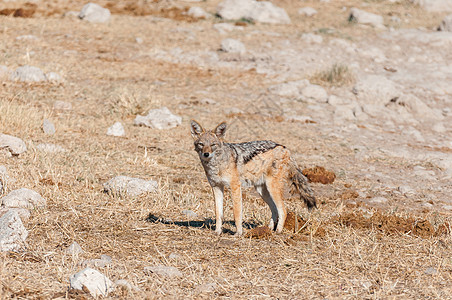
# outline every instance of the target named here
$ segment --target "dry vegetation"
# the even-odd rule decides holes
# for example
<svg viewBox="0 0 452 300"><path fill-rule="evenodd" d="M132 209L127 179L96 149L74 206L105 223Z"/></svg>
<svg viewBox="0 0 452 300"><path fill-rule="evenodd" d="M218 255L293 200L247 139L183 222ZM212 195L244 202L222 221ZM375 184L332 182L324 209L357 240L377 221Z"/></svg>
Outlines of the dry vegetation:
<svg viewBox="0 0 452 300"><path fill-rule="evenodd" d="M186 41L176 28L186 25L186 20L176 17L177 22L156 21L147 16L156 10L144 12L124 1L118 1L116 14L122 13L119 7L136 12L117 15L110 26L88 24L59 16L65 11L81 9L82 3L77 1L51 1L39 5L33 18L1 17L0 63L12 68L26 64L61 73L66 81L59 85L44 84L30 85L4 81L0 89L0 132L24 138L30 148L25 154L11 158L1 152L0 165L5 165L13 181L8 184L8 190L24 187L36 190L49 202L46 209L32 212L30 219L24 222L29 232L26 249L16 252L0 253L0 299L87 299L89 294L69 290L68 277L82 269L80 262L107 254L113 258L112 264L99 270L113 280L126 279L142 291L116 290L110 298L211 299L450 299L452 293L451 216L439 211L412 211L402 204L379 208L367 206L355 190L362 187L348 176L356 166L350 164L352 153L331 137L321 136L308 124L282 122L277 109L269 108L262 93L264 77L256 72L219 69L207 69L155 60L148 50L152 45L168 49ZM234 239L230 198L225 199L226 231L220 238L214 234L214 203L202 169L194 152L187 122L191 117L211 125L225 119L232 125L227 137L238 141L269 138L285 144L295 153L333 155L325 169L338 171L329 185L313 184L320 208L309 214L298 199L290 199L287 205L293 213L284 234L276 235L260 228L270 219L269 208L250 190L244 194L244 212L248 236ZM117 174L159 180L159 192L136 198L119 198L102 193L102 184ZM184 118L183 126L161 131L132 125L134 116L165 105ZM273 29L281 32L322 27L342 28L335 35L366 34L365 29L350 28L350 24L331 17L314 19L313 24L300 20L289 26ZM176 279L144 274L144 267L158 264L178 267L185 276ZM306 1L310 6L317 7L326 16L352 1L333 1L327 6L317 1ZM209 47L222 39L210 30L198 41L187 43L186 47ZM117 138L105 136L107 128L119 119L126 125L127 138ZM55 143L69 150L65 153L45 154L34 147L40 142ZM43 118L51 119L58 127L55 136L46 136L41 129ZM80 256L68 256L63 250L76 240L85 251ZM370 10L389 12L393 6L385 1L370 1ZM398 5L398 12L421 16L421 12L406 2ZM57 100L71 102L74 108L69 111L56 111L52 105ZM224 107L239 106L248 113L224 116ZM40 40L24 43L14 40L18 35L35 34ZM277 3L296 11L302 4L297 1L282 0ZM412 26L430 26L428 18L413 18ZM262 100L246 107L240 99L245 96ZM195 211L199 217L190 219L180 212L186 208ZM207 106L198 101L207 97L217 101L217 105ZM214 291L203 290L203 284L215 283ZM135 36L147 37L141 46L134 41ZM309 161L299 161L302 167L313 167ZM205 9L215 7L216 3L204 2ZM208 26L206 21L201 20L199 26Z"/></svg>

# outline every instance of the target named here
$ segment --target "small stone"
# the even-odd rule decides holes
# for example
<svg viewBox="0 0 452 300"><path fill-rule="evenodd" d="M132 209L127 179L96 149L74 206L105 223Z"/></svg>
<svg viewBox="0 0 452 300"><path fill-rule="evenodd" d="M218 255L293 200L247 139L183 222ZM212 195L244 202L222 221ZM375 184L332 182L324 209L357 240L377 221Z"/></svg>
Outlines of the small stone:
<svg viewBox="0 0 452 300"><path fill-rule="evenodd" d="M55 134L56 130L54 124L50 121L48 119L44 119L43 124L43 129L44 133L48 135L52 135Z"/></svg>
<svg viewBox="0 0 452 300"><path fill-rule="evenodd" d="M430 267L428 268L423 272L428 275L433 275L437 274L437 269L433 267Z"/></svg>
<svg viewBox="0 0 452 300"><path fill-rule="evenodd" d="M171 113L167 107L161 107L163 108L150 110L147 116L143 116L139 115L135 118L134 125L143 125L151 128L162 129L169 129L177 126L182 123L182 117L178 116Z"/></svg>
<svg viewBox="0 0 452 300"><path fill-rule="evenodd" d="M130 283L126 280L122 279L120 279L116 281L115 282L116 287L120 287L124 288L128 291L130 292L133 291L137 292L141 291L138 287Z"/></svg>
<svg viewBox="0 0 452 300"><path fill-rule="evenodd" d="M92 23L104 23L109 21L110 20L111 14L109 10L100 6L100 5L93 3L89 3L84 6L80 12L79 17L80 19L85 20Z"/></svg>
<svg viewBox="0 0 452 300"><path fill-rule="evenodd" d="M194 211L190 210L182 210L182 214L183 214L190 218L197 218L198 216Z"/></svg>
<svg viewBox="0 0 452 300"><path fill-rule="evenodd" d="M210 17L210 13L209 15L203 8L194 6L195 7L189 7L191 8L187 11L187 15L193 17L193 18L202 19L206 19Z"/></svg>
<svg viewBox="0 0 452 300"><path fill-rule="evenodd" d="M98 271L90 268L86 268L81 271L75 274L70 277L70 288L83 291L85 287L91 295L96 298L99 296L107 297L110 292L114 291L114 283L108 278L104 275Z"/></svg>
<svg viewBox="0 0 452 300"><path fill-rule="evenodd" d="M39 39L37 36L33 35L23 35L16 37L16 40L22 41L26 40L31 41L35 41Z"/></svg>
<svg viewBox="0 0 452 300"><path fill-rule="evenodd" d="M375 197L369 200L370 203L378 204L382 204L388 202L388 199L384 197Z"/></svg>
<svg viewBox="0 0 452 300"><path fill-rule="evenodd" d="M0 208L0 217L2 216L9 211L13 211L17 213L23 222L28 220L30 216L30 212L28 209L24 208L16 208L2 207L4 208Z"/></svg>
<svg viewBox="0 0 452 300"><path fill-rule="evenodd" d="M356 22L361 24L370 25L376 28L386 28L383 24L383 17L378 15L361 10L356 8L352 8L350 13L349 20L351 22Z"/></svg>
<svg viewBox="0 0 452 300"><path fill-rule="evenodd" d="M311 17L317 14L317 10L311 7L303 7L298 10L298 14L301 15L309 17Z"/></svg>
<svg viewBox="0 0 452 300"><path fill-rule="evenodd" d="M136 43L141 44L143 43L143 39L139 37L136 37L135 39Z"/></svg>
<svg viewBox="0 0 452 300"><path fill-rule="evenodd" d="M28 150L24 142L19 138L12 136L0 133L0 149L5 149L9 150L10 153L15 156L23 153Z"/></svg>
<svg viewBox="0 0 452 300"><path fill-rule="evenodd" d="M318 85L310 84L301 90L301 92L302 96L306 98L315 100L317 102L326 103L328 99L328 95L324 88Z"/></svg>
<svg viewBox="0 0 452 300"><path fill-rule="evenodd" d="M57 84L63 82L63 80L61 76L57 73L54 72L50 72L46 74L46 77L49 82Z"/></svg>
<svg viewBox="0 0 452 300"><path fill-rule="evenodd" d="M75 240L70 246L65 249L65 252L68 254L73 255L77 255L83 253L83 250L79 244L78 244Z"/></svg>
<svg viewBox="0 0 452 300"><path fill-rule="evenodd" d="M61 146L55 144L45 143L41 143L36 146L37 149L44 152L49 153L60 153L67 152L67 150Z"/></svg>
<svg viewBox="0 0 452 300"><path fill-rule="evenodd" d="M145 274L149 275L149 274L153 273L161 276L173 278L174 277L181 277L183 276L179 269L175 267L169 266L159 265L157 266L145 267L144 270Z"/></svg>
<svg viewBox="0 0 452 300"><path fill-rule="evenodd" d="M25 188L14 190L4 197L0 199L2 206L9 207L24 208L31 209L44 208L46 205L46 200L43 198L36 192L32 190Z"/></svg>
<svg viewBox="0 0 452 300"><path fill-rule="evenodd" d="M308 43L315 44L320 44L324 41L323 40L322 36L311 33L305 33L301 35L301 39L306 42Z"/></svg>
<svg viewBox="0 0 452 300"><path fill-rule="evenodd" d="M195 287L195 294L210 293L216 292L215 291L217 287L217 284L215 283L204 283L206 284L202 284Z"/></svg>
<svg viewBox="0 0 452 300"><path fill-rule="evenodd" d="M47 81L47 79L44 73L40 68L32 66L25 65L16 69L12 74L11 76L11 80L29 83L38 82L42 82Z"/></svg>
<svg viewBox="0 0 452 300"><path fill-rule="evenodd" d="M228 38L229 39L224 39L221 43L221 50L228 53L237 53L244 54L246 51L246 49L243 43L239 41L234 39Z"/></svg>
<svg viewBox="0 0 452 300"><path fill-rule="evenodd" d="M104 191L110 193L119 195L138 196L150 192L154 192L158 189L158 184L156 181L152 180L147 181L142 179L129 177L125 176L118 176L107 181L109 182L104 183Z"/></svg>
<svg viewBox="0 0 452 300"><path fill-rule="evenodd" d="M414 195L415 193L415 192L411 187L404 185L402 185L397 188L400 193L406 196Z"/></svg>
<svg viewBox="0 0 452 300"><path fill-rule="evenodd" d="M91 267L104 268L112 263L112 259L110 256L106 255L101 255L100 259L88 259L84 261L83 261L81 265L84 267Z"/></svg>
<svg viewBox="0 0 452 300"><path fill-rule="evenodd" d="M225 0L218 5L217 11L217 15L225 19L232 20L245 19L252 20L257 22L273 24L290 24L290 18L284 9L277 7L268 1L240 0Z"/></svg>
<svg viewBox="0 0 452 300"><path fill-rule="evenodd" d="M56 102L55 100L54 106L53 106L55 110L60 110L65 111L72 110L72 104L68 102L62 101L57 100Z"/></svg>
<svg viewBox="0 0 452 300"><path fill-rule="evenodd" d="M24 243L28 235L28 232L24 226L17 212L10 210L0 217L0 251L9 251L17 249L21 247Z"/></svg>
<svg viewBox="0 0 452 300"><path fill-rule="evenodd" d="M111 127L109 127L107 131L107 135L112 136L120 137L125 135L125 130L123 124L119 122L115 122Z"/></svg>

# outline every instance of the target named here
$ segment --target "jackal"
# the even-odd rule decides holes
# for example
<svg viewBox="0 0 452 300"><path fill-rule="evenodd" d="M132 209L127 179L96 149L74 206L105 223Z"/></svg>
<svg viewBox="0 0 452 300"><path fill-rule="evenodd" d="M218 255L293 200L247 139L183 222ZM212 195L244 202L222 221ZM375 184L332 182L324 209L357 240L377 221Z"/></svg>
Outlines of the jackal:
<svg viewBox="0 0 452 300"><path fill-rule="evenodd" d="M290 183L300 195L309 208L316 207L316 200L306 178L299 169L295 161L291 158L289 150L284 146L268 140L239 143L227 143L223 140L227 126L225 122L220 123L214 130L205 130L198 122L191 120L191 133L194 140L195 150L198 154L213 192L215 200L216 222L216 234L222 233L224 187L229 187L231 191L231 196L233 203L233 212L238 236L242 235L242 194L241 187L253 186L270 208L272 216L268 227L278 233L282 232L287 213L283 200L285 183Z"/></svg>

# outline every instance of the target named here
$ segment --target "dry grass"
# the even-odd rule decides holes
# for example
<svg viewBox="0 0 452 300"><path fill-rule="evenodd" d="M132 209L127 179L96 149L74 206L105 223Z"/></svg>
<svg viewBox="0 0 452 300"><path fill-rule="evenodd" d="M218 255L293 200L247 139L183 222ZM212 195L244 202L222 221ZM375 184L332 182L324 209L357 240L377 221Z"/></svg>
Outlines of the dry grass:
<svg viewBox="0 0 452 300"><path fill-rule="evenodd" d="M329 86L333 86L338 87L345 85L351 85L355 82L355 78L352 71L345 65L336 63L326 70L321 71L313 75L309 80L313 83Z"/></svg>
<svg viewBox="0 0 452 300"><path fill-rule="evenodd" d="M281 121L279 117L266 112L267 103L257 100L265 89L264 76L252 71L206 69L154 59L149 48L170 49L184 43L188 49L211 46L221 40L215 32L204 31L202 40L188 43L177 29L186 23L151 20L146 17L118 16L110 26L88 24L52 16L70 9L81 9L81 2L59 1L38 6L38 17L29 19L1 17L6 25L0 33L2 61L11 68L26 64L38 66L47 72L57 70L65 79L64 85L28 85L4 81L0 93L0 131L23 138L30 150L20 156L11 158L0 152L0 164L6 166L12 180L8 184L9 190L25 187L35 190L48 200L46 209L33 211L29 220L24 222L29 232L26 248L16 252L0 253L0 299L87 299L87 293L68 290L68 277L82 269L81 262L107 254L113 258L112 264L99 270L113 280L126 279L142 291L116 290L110 298L183 299L266 299L313 299L450 298L452 276L450 216L439 211L411 212L401 206L378 209L367 207L352 190L366 187L364 182L349 183L347 178L339 173L331 185L313 184L319 200L319 209L310 214L297 199L287 201L287 207L297 215L296 230L287 230L280 235L271 234L253 235L253 228L266 225L270 217L269 210L254 192L246 190L244 212L249 238L235 238L230 234L235 232L229 196L225 200L225 233L218 238L214 233L214 210L211 192L193 149L187 121L192 117L211 125L225 119L232 125L227 135L235 140L273 138L286 145L297 155L334 154L325 166L328 170L353 169L350 165L353 155L336 141L318 133L314 127ZM115 197L102 193L102 183L119 174L160 181L158 192L139 197ZM163 105L183 117L184 126L162 131L133 126L134 115ZM275 27L275 31L308 30L315 26L331 27L337 25L333 19L298 20L295 16L293 27ZM184 276L178 280L145 273L144 267L158 264L178 267ZM326 8L322 14L342 13L340 8L348 1L332 1L328 4L306 0L307 5ZM119 119L126 125L126 138L107 137L106 129ZM65 153L47 154L36 149L35 145L42 142L55 143L69 150ZM57 129L55 136L46 136L41 129L43 118L52 119ZM23 34L39 35L39 40L28 45L28 50L14 38ZM77 256L68 255L63 250L76 240L85 251ZM52 104L57 100L71 102L74 108L70 111L55 111ZM247 113L227 116L222 111L231 106L241 107ZM371 34L364 30L340 23L345 33ZM281 1L277 4L297 10L302 4L292 1ZM396 228L383 220L397 220L407 225L408 230ZM372 10L390 10L394 7L377 1ZM186 208L195 211L199 217L191 219L180 212ZM199 285L215 283L214 292L203 292ZM199 101L208 96L219 104L208 106ZM150 37L141 46L135 43L134 36ZM418 224L430 224L422 234L416 234ZM400 7L420 15L416 9L404 2ZM255 24L256 29L268 30L267 25ZM215 7L216 3L202 2L206 8ZM208 26L205 20L195 26ZM424 272L432 267L436 272Z"/></svg>

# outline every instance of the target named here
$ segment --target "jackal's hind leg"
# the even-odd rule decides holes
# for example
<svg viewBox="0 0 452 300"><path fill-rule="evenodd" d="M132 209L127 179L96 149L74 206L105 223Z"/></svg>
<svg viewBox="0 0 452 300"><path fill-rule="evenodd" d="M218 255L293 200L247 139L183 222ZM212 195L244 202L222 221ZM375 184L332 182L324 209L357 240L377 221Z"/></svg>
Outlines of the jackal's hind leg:
<svg viewBox="0 0 452 300"><path fill-rule="evenodd" d="M278 219L276 227L276 232L281 233L284 227L286 216L286 210L284 206L283 197L283 182L277 178L271 177L266 177L266 187L268 191L270 196L273 201L276 208Z"/></svg>
<svg viewBox="0 0 452 300"><path fill-rule="evenodd" d="M265 184L261 184L263 185L256 185L255 188L256 190L267 204L269 206L272 215L270 220L269 227L271 230L275 230L275 225L277 224L278 218L278 212L275 203L270 195L268 190Z"/></svg>

